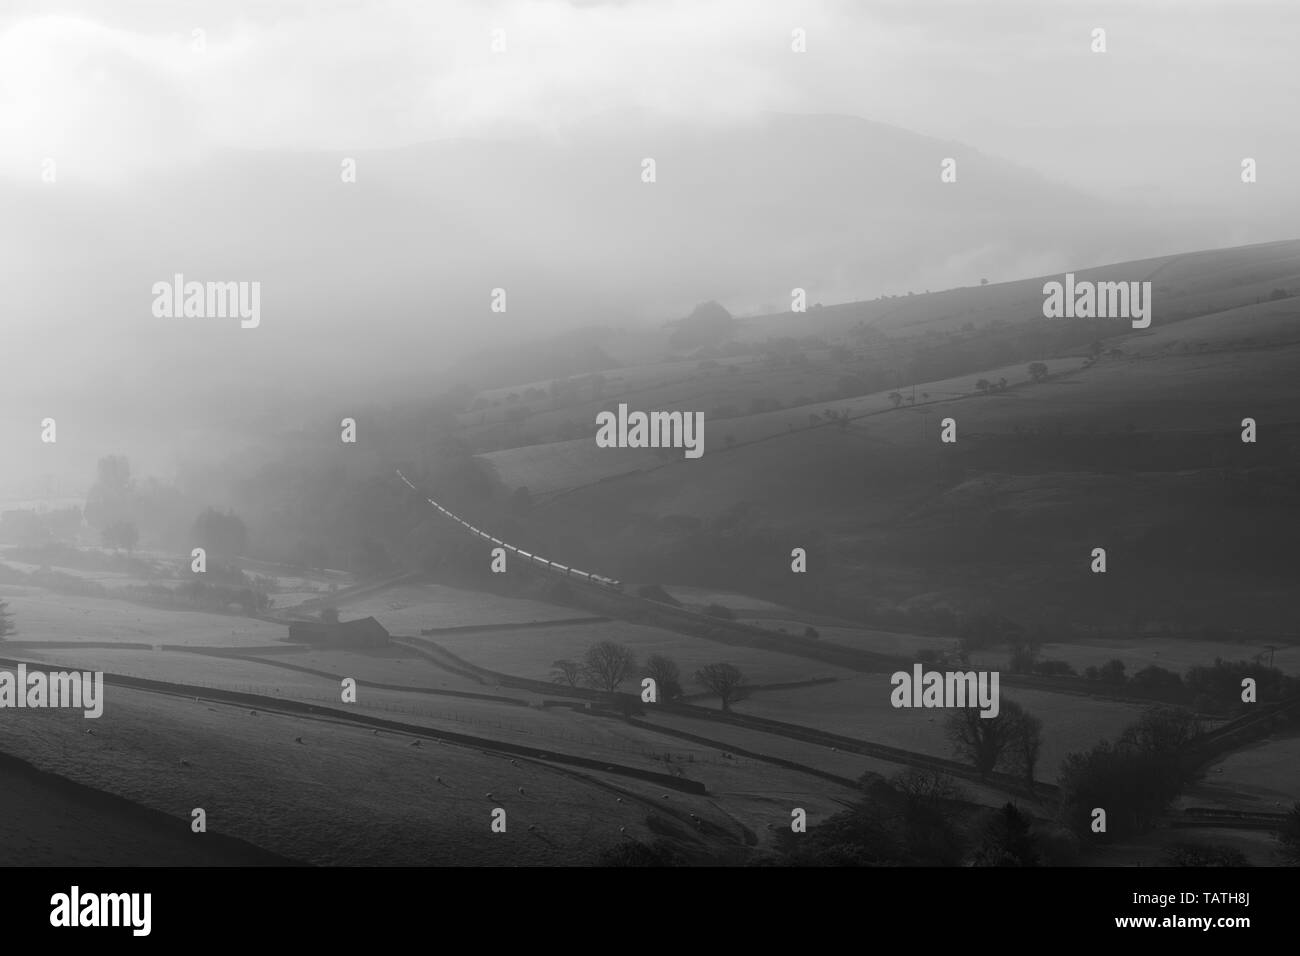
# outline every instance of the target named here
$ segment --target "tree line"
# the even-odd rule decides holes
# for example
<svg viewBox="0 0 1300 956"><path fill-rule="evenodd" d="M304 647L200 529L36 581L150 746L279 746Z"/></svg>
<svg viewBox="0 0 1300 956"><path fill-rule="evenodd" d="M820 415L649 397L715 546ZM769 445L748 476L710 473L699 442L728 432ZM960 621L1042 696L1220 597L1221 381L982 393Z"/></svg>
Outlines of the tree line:
<svg viewBox="0 0 1300 956"><path fill-rule="evenodd" d="M585 686L612 694L637 673L654 680L659 701L669 702L681 699L684 695L681 671L676 662L663 654L651 654L639 672L637 654L625 645L609 640L602 640L590 646L580 661L561 659L552 663L552 681L572 687ZM722 712L729 712L734 704L749 697L751 689L742 671L730 662L706 664L694 673L694 681L719 699Z"/></svg>

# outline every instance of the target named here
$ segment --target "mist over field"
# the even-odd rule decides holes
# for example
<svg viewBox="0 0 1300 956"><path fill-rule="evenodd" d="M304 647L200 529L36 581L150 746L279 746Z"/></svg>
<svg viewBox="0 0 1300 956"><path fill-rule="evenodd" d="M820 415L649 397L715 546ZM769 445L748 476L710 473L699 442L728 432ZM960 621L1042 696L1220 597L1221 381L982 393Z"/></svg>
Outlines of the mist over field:
<svg viewBox="0 0 1300 956"><path fill-rule="evenodd" d="M242 449L276 422L300 423L334 401L420 402L453 381L475 387L502 384L500 364L545 350L550 335L580 329L651 330L712 299L739 315L785 311L796 285L824 304L1016 279L1132 259L1290 237L1300 191L1290 175L1299 145L1290 114L1298 80L1270 66L1294 11L1271 5L1252 18L1206 3L1194 17L1170 18L1158 3L1103 10L1111 47L1101 56L1075 40L1099 24L1068 8L1050 23L958 4L790 4L743 10L732 0L695 4L380 3L332 9L140 2L19 4L0 16L0 207L8 363L0 428L7 443L56 408L104 441L95 452L125 451L163 478L205 449ZM261 281L266 319L255 331L217 320L162 320L151 314L151 285L179 273L199 281ZM15 495L45 473L70 486L84 482L94 455L6 458L0 486ZM510 289L509 320L486 311L491 288ZM1262 172L1249 190L1238 179L1241 156L1258 156ZM944 190L937 172L945 156L960 162L958 188ZM652 191L639 180L644 156L661 169ZM355 189L340 182L344 158L357 161ZM808 53L790 52L792 28L806 31ZM490 51L494 28L513 41L502 55ZM580 352L592 337L579 333L563 347ZM539 366L539 380L569 370Z"/></svg>
<svg viewBox="0 0 1300 956"><path fill-rule="evenodd" d="M0 824L0 863L94 865L113 855L67 836L54 821L84 811L132 864L495 865L1277 865L1295 861L1300 630L1295 610L1300 448L1300 74L1290 67L1300 9L1270 4L980 5L951 2L443 2L21 2L0 14L0 669L61 668L106 674L107 704L91 735L73 711L0 706L0 773L14 779L11 825ZM190 857L180 840L146 835L214 792L213 845ZM1002 689L984 714L921 689L927 670ZM1112 799L1109 832L1087 814Z"/></svg>

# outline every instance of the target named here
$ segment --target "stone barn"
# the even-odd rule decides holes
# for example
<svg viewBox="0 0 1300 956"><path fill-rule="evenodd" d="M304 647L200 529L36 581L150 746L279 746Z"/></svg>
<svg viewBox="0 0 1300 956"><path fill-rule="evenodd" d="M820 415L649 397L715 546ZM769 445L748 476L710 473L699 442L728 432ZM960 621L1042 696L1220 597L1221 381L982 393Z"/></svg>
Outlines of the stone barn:
<svg viewBox="0 0 1300 956"><path fill-rule="evenodd" d="M289 641L335 647L376 647L386 645L389 640L389 632L372 616L345 622L331 623L315 621L295 621L289 623Z"/></svg>

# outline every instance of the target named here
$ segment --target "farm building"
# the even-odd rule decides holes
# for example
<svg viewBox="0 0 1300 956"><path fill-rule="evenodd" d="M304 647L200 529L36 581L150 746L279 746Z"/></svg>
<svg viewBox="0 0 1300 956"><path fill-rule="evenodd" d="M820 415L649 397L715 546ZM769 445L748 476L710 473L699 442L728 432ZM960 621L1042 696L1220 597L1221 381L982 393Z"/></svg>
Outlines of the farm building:
<svg viewBox="0 0 1300 956"><path fill-rule="evenodd" d="M390 633L373 617L367 617L345 622L295 621L289 623L289 641L334 646L381 646L388 643Z"/></svg>

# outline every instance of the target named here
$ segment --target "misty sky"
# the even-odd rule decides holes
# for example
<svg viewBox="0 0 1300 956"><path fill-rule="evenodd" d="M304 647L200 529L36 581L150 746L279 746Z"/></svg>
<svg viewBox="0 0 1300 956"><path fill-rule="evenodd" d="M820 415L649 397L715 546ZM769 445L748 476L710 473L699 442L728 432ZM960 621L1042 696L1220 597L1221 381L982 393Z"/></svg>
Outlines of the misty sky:
<svg viewBox="0 0 1300 956"><path fill-rule="evenodd" d="M1300 101L1300 70L1293 69L1300 4L1232 2L1021 3L698 0L595 2L436 0L249 2L238 0L9 0L0 17L0 173L29 178L42 156L54 155L91 178L129 175L216 147L341 150L533 129L552 131L599 112L639 107L702 122L764 110L847 113L970 144L1089 190L1196 201L1245 154L1259 157L1267 175L1295 166L1300 140L1294 105ZM795 57L788 49L794 26L808 31L808 53ZM1092 27L1106 28L1108 52L1097 56L1088 50ZM490 53L490 30L505 29L508 55ZM205 30L206 51L198 56L191 47L194 28Z"/></svg>
<svg viewBox="0 0 1300 956"><path fill-rule="evenodd" d="M276 390L309 394L320 376L346 377L328 387L373 396L399 378L438 391L436 375L479 347L508 348L582 323L662 322L711 297L742 313L781 307L796 283L828 302L1032 276L1071 267L1292 236L1300 199L1300 72L1294 65L1300 4L1232 2L1017 3L734 0L368 0L6 0L0 8L0 318L6 366L0 381L0 439L30 438L32 421L57 412L89 439L72 471L126 442L106 422L155 436L163 415L177 418L160 448L207 440L182 433L200 409L246 416L229 431L241 435ZM188 270L191 278L263 280L267 318L256 332L190 322L163 323L149 313L151 283ZM965 193L936 194L937 160L964 143ZM770 115L859 117L883 125L754 125ZM516 298L508 321L484 321L486 290L509 283ZM648 194L635 178L640 157L655 152L666 161L664 181ZM361 156L361 200L339 191L338 160ZM1238 176L1242 156L1258 160L1259 185L1244 192ZM57 160L58 186L41 183L43 162ZM1093 28L1106 30L1107 53L1090 52ZM807 53L791 53L793 29L806 30ZM491 52L493 30L504 30L506 53Z"/></svg>

